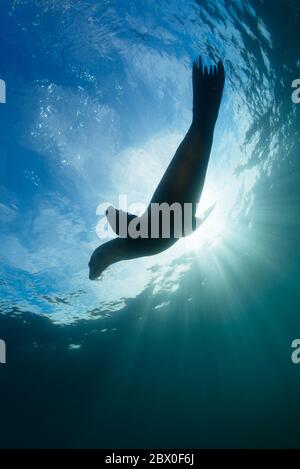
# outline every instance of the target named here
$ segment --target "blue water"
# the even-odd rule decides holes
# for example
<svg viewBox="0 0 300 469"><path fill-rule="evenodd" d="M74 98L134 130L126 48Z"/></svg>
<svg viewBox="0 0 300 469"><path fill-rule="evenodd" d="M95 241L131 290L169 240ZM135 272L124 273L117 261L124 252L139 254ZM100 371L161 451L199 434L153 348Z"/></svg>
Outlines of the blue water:
<svg viewBox="0 0 300 469"><path fill-rule="evenodd" d="M0 8L0 76L7 84L7 104L0 104L0 220L1 226L0 337L7 342L7 363L0 366L0 447L299 447L300 389L300 367L291 362L291 341L300 337L299 304L299 208L299 105L293 104L291 82L300 76L299 1L237 0L143 0L75 0L2 0ZM89 282L87 265L93 249L108 239L99 238L99 204L106 202L118 205L119 195L126 195L130 204L147 203L190 123L192 98L191 63L200 53L207 64L222 58L226 71L226 82L200 212L215 202L216 207L199 231L160 256L115 264L100 282Z"/></svg>

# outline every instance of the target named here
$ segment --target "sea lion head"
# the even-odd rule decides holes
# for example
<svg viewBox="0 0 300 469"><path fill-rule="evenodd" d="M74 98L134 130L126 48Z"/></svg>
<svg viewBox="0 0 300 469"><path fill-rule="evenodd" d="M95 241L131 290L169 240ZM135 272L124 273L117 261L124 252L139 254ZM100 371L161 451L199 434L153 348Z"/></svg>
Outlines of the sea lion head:
<svg viewBox="0 0 300 469"><path fill-rule="evenodd" d="M96 280L103 272L112 262L110 252L107 248L107 244L106 243L102 245L101 245L97 248L96 248L91 257L89 263L89 279L92 280Z"/></svg>

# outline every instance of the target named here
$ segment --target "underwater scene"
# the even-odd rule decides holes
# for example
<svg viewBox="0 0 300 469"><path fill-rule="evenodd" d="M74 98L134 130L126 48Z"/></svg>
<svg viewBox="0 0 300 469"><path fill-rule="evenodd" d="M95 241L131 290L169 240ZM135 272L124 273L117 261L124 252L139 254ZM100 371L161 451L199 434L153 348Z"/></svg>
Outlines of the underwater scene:
<svg viewBox="0 0 300 469"><path fill-rule="evenodd" d="M0 357L0 448L279 448L300 447L300 348L300 250L300 90L300 2L296 0L1 0L0 13ZM113 263L93 282L89 277L89 262L95 248L117 237L110 229L104 210L111 205L137 215L146 207L193 120L193 63L201 56L204 67L222 63L226 74L223 95L214 134L203 190L197 212L203 223L189 236L183 237L163 252Z"/></svg>

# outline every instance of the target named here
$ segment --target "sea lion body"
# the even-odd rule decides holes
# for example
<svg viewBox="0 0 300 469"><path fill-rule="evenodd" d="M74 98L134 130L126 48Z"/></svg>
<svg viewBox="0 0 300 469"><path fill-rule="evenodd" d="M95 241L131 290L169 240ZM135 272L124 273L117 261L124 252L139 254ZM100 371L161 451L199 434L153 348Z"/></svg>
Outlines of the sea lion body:
<svg viewBox="0 0 300 469"><path fill-rule="evenodd" d="M157 254L167 249L177 241L174 213L171 210L169 236L165 237L160 224L158 235L153 237L149 235L153 226L153 207L163 204L170 206L178 203L184 212L185 203L190 205L193 219L193 226L196 226L196 208L203 189L213 138L214 127L216 122L221 101L225 77L223 65L220 61L218 66L203 69L201 59L193 63L193 118L192 123L186 135L177 150L154 193L147 210L141 217L129 216L128 232L132 226L141 226L144 222L148 222L148 237L144 237L120 236L98 247L94 252L89 263L90 271L90 279L96 279L110 265L121 260L125 260ZM182 235L185 235L182 219ZM115 228L116 233L120 235L119 228Z"/></svg>

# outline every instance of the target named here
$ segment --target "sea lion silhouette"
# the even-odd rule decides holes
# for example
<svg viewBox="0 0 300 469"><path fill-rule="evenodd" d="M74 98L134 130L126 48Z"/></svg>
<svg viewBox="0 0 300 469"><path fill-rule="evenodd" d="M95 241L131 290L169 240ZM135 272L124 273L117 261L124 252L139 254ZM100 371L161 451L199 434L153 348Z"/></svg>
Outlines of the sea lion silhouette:
<svg viewBox="0 0 300 469"><path fill-rule="evenodd" d="M146 212L140 217L117 210L110 207L107 212L108 220L115 231L119 236L119 221L125 217L129 226L133 223L136 227L146 219L151 227L151 207L156 204L178 204L182 207L186 204L190 204L192 208L193 225L192 230L196 229L203 220L196 220L196 210L203 188L213 140L213 133L218 114L222 96L225 79L224 66L220 60L217 65L203 68L201 57L193 63L192 81L193 85L193 116L192 123L186 135L181 143L154 193ZM120 236L101 245L93 252L89 264L89 276L91 280L97 279L108 266L119 261L132 259L156 254L165 250L175 243L178 239L174 232L174 217L170 216L170 234L167 238L162 235L161 226L156 237L141 237L133 238L129 236L124 237ZM112 223L111 213L116 215L117 223ZM213 207L210 207L203 217L205 219ZM191 233L184 232L183 236Z"/></svg>

